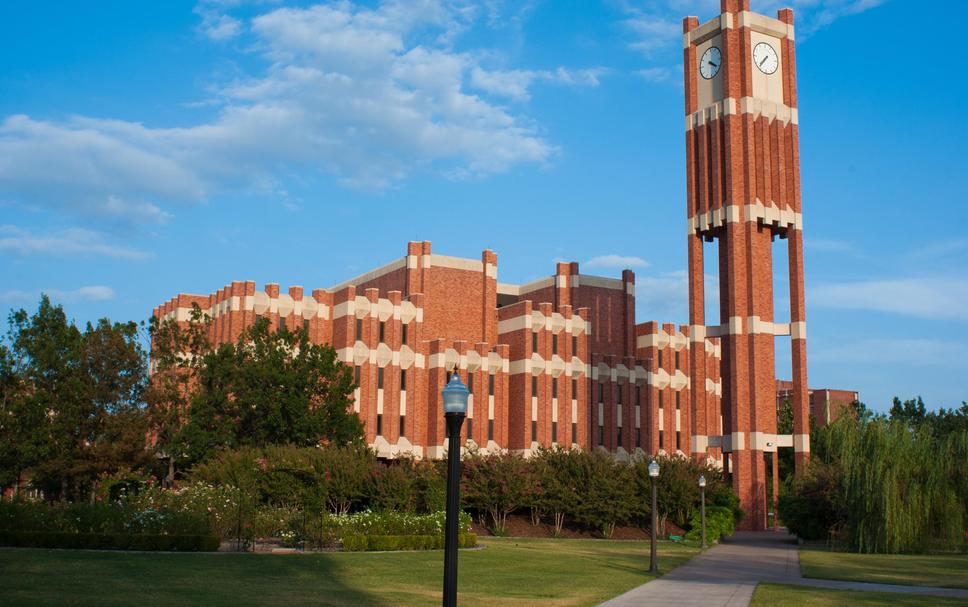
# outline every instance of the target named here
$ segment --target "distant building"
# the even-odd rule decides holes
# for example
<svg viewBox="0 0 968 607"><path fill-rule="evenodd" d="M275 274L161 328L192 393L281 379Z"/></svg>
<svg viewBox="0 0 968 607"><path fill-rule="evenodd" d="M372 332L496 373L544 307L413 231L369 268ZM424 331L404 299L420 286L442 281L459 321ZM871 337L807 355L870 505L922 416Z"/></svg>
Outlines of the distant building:
<svg viewBox="0 0 968 607"><path fill-rule="evenodd" d="M853 391L830 389L819 389L813 388L809 390L809 398L810 414L818 424L825 425L836 421L840 416L843 410L859 399L859 392ZM793 388L792 382L785 380L777 380L777 407L791 397Z"/></svg>

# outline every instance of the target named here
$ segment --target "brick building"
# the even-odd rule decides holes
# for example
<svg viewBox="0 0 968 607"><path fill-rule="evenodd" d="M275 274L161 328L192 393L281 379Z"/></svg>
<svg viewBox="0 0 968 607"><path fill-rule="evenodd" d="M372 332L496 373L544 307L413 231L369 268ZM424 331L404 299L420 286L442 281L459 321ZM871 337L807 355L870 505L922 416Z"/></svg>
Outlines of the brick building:
<svg viewBox="0 0 968 607"><path fill-rule="evenodd" d="M275 283L258 290L253 282L235 282L207 296L180 294L154 311L157 318L187 321L194 303L212 318L210 338L215 345L234 340L261 315L274 327L305 328L313 342L333 345L343 362L353 367L359 388L354 393L354 408L364 421L367 441L384 458L406 453L432 458L443 457L445 440L440 391L448 371L457 366L471 393L465 429L466 440L483 449L509 449L526 455L539 446L602 447L624 458L634 453L699 454L700 443L692 440L698 418L719 420L719 341L690 342L687 328L654 322L634 323L634 274L627 269L619 279L580 274L578 263L558 263L554 275L525 285L498 283L497 255L486 249L478 260L433 254L430 242L409 242L405 256L326 290L291 287L283 293ZM690 350L703 349L705 409L701 417L690 414Z"/></svg>
<svg viewBox="0 0 968 607"><path fill-rule="evenodd" d="M810 415L815 422L821 425L829 424L837 420L846 408L859 399L859 393L855 391L821 388L810 388L808 394ZM777 380L777 407L790 399L793 394L793 383L786 380Z"/></svg>
<svg viewBox="0 0 968 607"><path fill-rule="evenodd" d="M686 239L689 269L689 319L685 326L634 319L634 274L626 269L618 279L580 274L578 263L558 264L554 275L522 286L497 283L497 256L488 249L478 261L433 254L429 242L410 242L404 257L339 285L306 294L300 286L283 293L273 283L258 291L252 282L236 282L209 296L180 295L154 311L157 316L185 319L194 302L213 317L213 341L232 340L259 315L291 328L306 326L313 342L333 344L346 364L354 366L359 385L354 406L365 422L367 441L384 457L404 453L433 458L443 456L444 428L440 392L448 370L458 366L472 392L464 433L478 447L527 453L541 445L600 447L625 457L636 452L682 454L719 463L728 471L747 516L741 524L757 530L767 525L767 486L778 489L777 449L793 448L799 470L809 456L809 416L825 422L834 418L843 399L856 400L856 392L808 390L794 27L792 10L780 9L776 19L750 12L748 0L721 0L721 14L702 24L693 16L683 20L686 174ZM707 244L718 249L720 295L719 324L706 324L704 254ZM774 304L773 251L776 245L788 247L789 320L778 320ZM776 382L775 339L791 339L791 382ZM777 434L777 400L789 400L793 408L793 434Z"/></svg>

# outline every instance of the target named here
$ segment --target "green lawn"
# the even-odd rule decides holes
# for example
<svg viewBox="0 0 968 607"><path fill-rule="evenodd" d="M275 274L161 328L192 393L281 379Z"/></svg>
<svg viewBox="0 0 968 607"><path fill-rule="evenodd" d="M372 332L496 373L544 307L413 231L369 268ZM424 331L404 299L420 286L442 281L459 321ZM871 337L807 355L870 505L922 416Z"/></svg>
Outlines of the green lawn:
<svg viewBox="0 0 968 607"><path fill-rule="evenodd" d="M395 553L252 554L166 554L8 549L0 549L0 575L4 605L227 605L439 605L442 579L443 551ZM514 606L536 605L553 606L593 605L652 579L647 571L649 546L647 542L590 540L487 538L482 541L485 549L461 551L459 559L459 597L462 604ZM661 572L666 572L696 555L696 549L663 542L659 552Z"/></svg>
<svg viewBox="0 0 968 607"><path fill-rule="evenodd" d="M820 549L803 549L799 551L801 572L804 577L881 583L962 588L968 588L968 555L961 554L941 555L878 555L837 552Z"/></svg>
<svg viewBox="0 0 968 607"><path fill-rule="evenodd" d="M952 606L965 606L965 600L939 597L920 596L892 593L821 589L800 586L760 583L756 589L749 607L838 607L846 605L863 607L872 606L910 607L933 606L943 607Z"/></svg>

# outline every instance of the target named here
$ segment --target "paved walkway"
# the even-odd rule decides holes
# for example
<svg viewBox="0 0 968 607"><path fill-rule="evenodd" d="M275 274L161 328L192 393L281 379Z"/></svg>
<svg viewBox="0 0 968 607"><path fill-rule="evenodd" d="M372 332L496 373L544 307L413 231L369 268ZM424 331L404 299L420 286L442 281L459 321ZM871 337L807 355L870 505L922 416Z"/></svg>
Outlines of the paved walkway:
<svg viewBox="0 0 968 607"><path fill-rule="evenodd" d="M968 599L968 590L838 581L804 578L800 575L797 545L794 539L785 533L769 532L738 532L717 546L694 558L684 565L659 578L603 603L600 607L638 607L674 605L684 607L747 607L758 582L801 585L834 589L849 589L951 597Z"/></svg>

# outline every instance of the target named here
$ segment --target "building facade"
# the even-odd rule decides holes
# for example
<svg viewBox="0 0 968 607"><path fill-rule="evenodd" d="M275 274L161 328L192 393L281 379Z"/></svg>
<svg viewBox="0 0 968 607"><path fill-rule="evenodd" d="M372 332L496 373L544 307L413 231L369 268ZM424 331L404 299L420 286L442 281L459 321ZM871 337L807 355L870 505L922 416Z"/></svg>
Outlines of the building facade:
<svg viewBox="0 0 968 607"><path fill-rule="evenodd" d="M258 290L254 282L235 282L209 295L181 294L154 310L155 317L187 322L194 304L211 318L209 339L216 345L234 340L261 316L273 327L306 330L312 342L331 345L355 374L354 408L364 422L367 442L384 458L407 454L435 459L444 455L445 438L440 391L450 370L458 368L471 393L464 431L468 445L493 451L507 449L527 455L540 446L601 447L624 458L639 452L707 456L693 438L697 416L691 414L691 351L702 347L704 417L719 419L719 343L713 338L698 345L689 339L687 328L653 322L635 323L634 273L626 269L618 279L581 274L577 263L558 263L554 275L522 286L497 282L497 254L486 249L478 260L433 254L430 242L409 242L404 257L328 289L289 288L285 293L275 283ZM716 449L707 454L719 462Z"/></svg>

